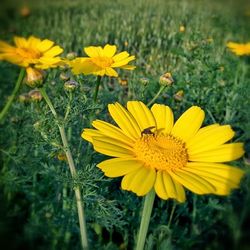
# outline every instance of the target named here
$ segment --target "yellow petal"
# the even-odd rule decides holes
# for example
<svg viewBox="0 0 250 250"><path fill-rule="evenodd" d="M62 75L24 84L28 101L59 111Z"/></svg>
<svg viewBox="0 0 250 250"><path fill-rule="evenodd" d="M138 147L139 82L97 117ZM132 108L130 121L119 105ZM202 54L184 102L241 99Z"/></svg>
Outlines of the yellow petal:
<svg viewBox="0 0 250 250"><path fill-rule="evenodd" d="M139 169L143 167L143 163L138 161L134 158L130 158L117 158L106 160L102 162L97 165L105 174L106 176L111 177L117 177L122 176Z"/></svg>
<svg viewBox="0 0 250 250"><path fill-rule="evenodd" d="M154 187L156 193L161 199L168 200L166 199L170 198L165 188L165 185L163 181L163 171L159 170L161 171L157 171L156 179Z"/></svg>
<svg viewBox="0 0 250 250"><path fill-rule="evenodd" d="M228 195L232 188L237 188L244 173L241 169L229 166L224 164L212 163L204 163L200 162L198 163L190 162L185 169L186 171L191 172L195 174L200 176L212 184L216 189L215 193L221 195Z"/></svg>
<svg viewBox="0 0 250 250"><path fill-rule="evenodd" d="M97 130L93 129L84 129L81 135L82 138L92 143L93 143L93 137L97 137L99 136L103 137L104 135L103 133Z"/></svg>
<svg viewBox="0 0 250 250"><path fill-rule="evenodd" d="M200 152L207 151L225 143L231 139L232 139L235 133L234 132L229 125L224 125L226 126L216 126L212 128L214 129L205 129L206 127L199 130L194 137L189 140L187 144L188 152L191 156Z"/></svg>
<svg viewBox="0 0 250 250"><path fill-rule="evenodd" d="M128 145L133 146L134 142L134 140L132 140L124 134L122 130L111 124L104 121L98 120L96 120L92 122L93 127L94 127L99 130L102 134L107 136L118 140L123 142L124 143Z"/></svg>
<svg viewBox="0 0 250 250"><path fill-rule="evenodd" d="M27 40L25 38L14 36L14 41L17 47L20 48L27 48L28 44Z"/></svg>
<svg viewBox="0 0 250 250"><path fill-rule="evenodd" d="M54 42L47 39L46 39L42 41L37 45L37 49L41 52L43 53L44 52L48 50L53 46Z"/></svg>
<svg viewBox="0 0 250 250"><path fill-rule="evenodd" d="M53 57L58 55L62 53L63 51L63 49L62 48L58 46L55 46L53 47L44 53L44 56L47 57Z"/></svg>
<svg viewBox="0 0 250 250"><path fill-rule="evenodd" d="M203 151L198 153L193 154L189 154L189 161L208 162L226 162L235 160L239 158L244 155L243 143L230 143L232 144L227 144L221 145L217 147L207 151Z"/></svg>
<svg viewBox="0 0 250 250"><path fill-rule="evenodd" d="M74 74L80 74L82 73L88 75L88 74L92 74L97 71L101 69L96 65L92 63L91 59L85 58L77 58L73 60L72 60L70 64L70 65L72 68L73 75Z"/></svg>
<svg viewBox="0 0 250 250"><path fill-rule="evenodd" d="M7 43L3 41L0 41L0 52L13 52L11 53L15 52L15 48Z"/></svg>
<svg viewBox="0 0 250 250"><path fill-rule="evenodd" d="M114 77L118 77L118 73L113 69L111 67L107 67L106 69L105 67L105 74L108 76Z"/></svg>
<svg viewBox="0 0 250 250"><path fill-rule="evenodd" d="M117 62L123 60L128 57L129 57L129 53L125 51L120 53L119 53L116 55L112 57L114 58L111 58L115 61L113 62Z"/></svg>
<svg viewBox="0 0 250 250"><path fill-rule="evenodd" d="M101 137L97 136L99 137L92 137L93 139L93 144L94 148L96 151L109 156L118 157L129 157L134 155L133 152L133 148L132 148L126 144L125 144L120 141L105 136Z"/></svg>
<svg viewBox="0 0 250 250"><path fill-rule="evenodd" d="M170 198L173 198L181 202L184 202L185 200L185 193L183 187L175 180L165 171L164 171L162 175L163 177L163 182L165 186L165 189L167 193Z"/></svg>
<svg viewBox="0 0 250 250"><path fill-rule="evenodd" d="M136 66L130 65L126 65L119 67L126 70L133 70L137 67Z"/></svg>
<svg viewBox="0 0 250 250"><path fill-rule="evenodd" d="M137 122L139 126L141 131L142 131L147 128L152 127L156 127L156 122L154 117L152 113L145 104L139 101L128 101L127 104L127 108L128 110L133 116Z"/></svg>
<svg viewBox="0 0 250 250"><path fill-rule="evenodd" d="M131 173L130 173L124 177L123 176L122 185L122 189L134 192L135 193L139 196L142 196L148 193L152 188L154 184L156 174L154 169L150 169L143 167Z"/></svg>
<svg viewBox="0 0 250 250"><path fill-rule="evenodd" d="M85 52L88 56L93 58L94 57L99 57L103 56L103 52L101 51L103 51L101 47L99 45L98 47L92 46L88 46L90 47L85 47L84 50Z"/></svg>
<svg viewBox="0 0 250 250"><path fill-rule="evenodd" d="M111 65L111 67L119 67L127 65L129 62L135 60L135 56L131 56L127 58L116 62Z"/></svg>
<svg viewBox="0 0 250 250"><path fill-rule="evenodd" d="M35 49L36 50L38 45L39 45L41 41L42 40L33 36L30 36L28 39L27 43L29 44L27 46L32 49Z"/></svg>
<svg viewBox="0 0 250 250"><path fill-rule="evenodd" d="M133 140L141 137L141 133L138 125L133 116L123 107L118 103L114 103L116 104L109 104L108 106L109 112L112 117L119 127L121 128L124 133L125 134Z"/></svg>
<svg viewBox="0 0 250 250"><path fill-rule="evenodd" d="M169 173L173 178L175 180L191 191L197 194L203 194L214 193L216 190L216 188L210 183L203 178L195 174L179 169L178 170L169 172Z"/></svg>
<svg viewBox="0 0 250 250"><path fill-rule="evenodd" d="M196 106L192 106L192 107L182 114L181 116L176 122L171 132L173 135L183 140L184 142L188 142L188 140L192 138L197 132L201 126L204 119L204 111L200 108Z"/></svg>
<svg viewBox="0 0 250 250"><path fill-rule="evenodd" d="M151 109L152 112L155 118L157 126L157 129L161 131L163 133L170 133L171 129L172 130L174 122L174 118L172 110L167 106L160 104L154 104Z"/></svg>
<svg viewBox="0 0 250 250"><path fill-rule="evenodd" d="M116 52L117 48L115 45L111 45L107 44L107 46L106 44L103 50L104 56L112 58L110 57L113 57Z"/></svg>

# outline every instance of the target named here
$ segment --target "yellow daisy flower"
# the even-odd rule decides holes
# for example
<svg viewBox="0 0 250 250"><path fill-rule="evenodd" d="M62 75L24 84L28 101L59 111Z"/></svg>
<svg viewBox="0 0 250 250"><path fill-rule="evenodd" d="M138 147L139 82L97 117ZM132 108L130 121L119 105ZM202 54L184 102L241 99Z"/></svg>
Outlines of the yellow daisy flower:
<svg viewBox="0 0 250 250"><path fill-rule="evenodd" d="M17 65L23 67L35 66L36 68L45 69L58 66L57 65L61 62L61 58L57 56L62 53L63 49L58 46L53 46L54 42L48 39L42 40L33 36L26 39L22 37L15 36L14 39L15 46L10 45L4 41L0 41L0 60L5 60L9 62Z"/></svg>
<svg viewBox="0 0 250 250"><path fill-rule="evenodd" d="M106 75L109 76L118 77L118 73L113 68L120 68L129 70L133 70L136 66L128 65L129 62L135 60L135 56L130 56L128 52L124 51L115 55L117 48L115 45L111 45L107 44L103 48L99 46L98 47L92 46L84 48L85 53L90 57L79 57L67 63L72 67L72 72L75 74L80 74L82 73L87 75L92 74L102 76Z"/></svg>
<svg viewBox="0 0 250 250"><path fill-rule="evenodd" d="M169 107L161 104L154 104L150 110L143 102L135 101L128 101L126 110L120 103L109 104L108 108L111 116L117 124L118 127L101 120L95 120L92 124L95 129L84 129L82 136L84 139L92 143L96 151L115 158L106 160L97 165L104 173L107 177L115 177L124 176L121 185L122 189L134 192L139 196L146 195L153 187L158 196L163 199L173 198L181 202L185 201L185 196L184 187L197 194L209 194L226 195L230 193L231 189L239 187L239 183L244 171L222 163L240 158L244 154L243 143L225 143L233 138L234 133L229 125L224 125L214 124L200 128L204 119L204 111L197 106L193 106L183 113L179 119L174 123L174 119L172 111Z"/></svg>
<svg viewBox="0 0 250 250"><path fill-rule="evenodd" d="M250 55L250 42L246 43L245 44L241 43L228 42L227 45L228 48L234 53L239 56L248 55Z"/></svg>

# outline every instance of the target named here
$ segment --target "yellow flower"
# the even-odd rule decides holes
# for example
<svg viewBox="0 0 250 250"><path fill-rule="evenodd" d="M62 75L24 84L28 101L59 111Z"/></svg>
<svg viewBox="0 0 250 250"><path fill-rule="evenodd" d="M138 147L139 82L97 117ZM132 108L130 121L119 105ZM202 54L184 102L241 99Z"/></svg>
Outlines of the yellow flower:
<svg viewBox="0 0 250 250"><path fill-rule="evenodd" d="M181 32L185 32L185 26L181 25L179 28L180 33Z"/></svg>
<svg viewBox="0 0 250 250"><path fill-rule="evenodd" d="M245 44L241 43L228 42L227 45L228 48L234 53L239 56L248 55L250 55L250 42L246 43Z"/></svg>
<svg viewBox="0 0 250 250"><path fill-rule="evenodd" d="M0 60L5 60L9 62L17 65L23 67L35 66L36 68L45 69L58 66L61 61L61 58L57 56L62 53L63 49L58 46L53 46L54 42L47 39L43 40L32 36L26 39L22 37L14 37L15 46L10 45L4 41L0 41Z"/></svg>
<svg viewBox="0 0 250 250"><path fill-rule="evenodd" d="M118 77L118 73L113 68L120 68L129 70L133 70L136 66L128 65L129 62L135 60L135 56L130 56L128 52L124 51L115 55L117 48L115 45L111 45L107 44L103 48L99 46L98 47L92 46L84 48L85 53L90 57L79 57L73 60L68 62L71 67L74 74L80 74L82 73L86 75L91 74L102 76L106 75L109 76Z"/></svg>
<svg viewBox="0 0 250 250"><path fill-rule="evenodd" d="M183 113L179 119L174 123L172 110L167 106L160 104L154 104L150 110L146 105L138 101L128 101L126 110L120 103L109 104L108 108L111 116L119 127L100 120L95 120L92 124L95 129L85 129L82 134L83 138L92 143L96 151L115 158L106 160L97 165L104 173L107 177L115 177L124 176L121 185L122 189L131 191L140 196L146 195L153 187L158 196L163 199L173 198L181 202L185 201L185 196L184 187L197 194L209 194L226 195L230 193L231 189L239 187L239 183L244 172L241 170L222 163L231 161L239 158L244 154L243 143L225 143L233 137L234 133L230 126L215 124L201 128L202 123L204 119L204 111L197 106L193 106Z"/></svg>

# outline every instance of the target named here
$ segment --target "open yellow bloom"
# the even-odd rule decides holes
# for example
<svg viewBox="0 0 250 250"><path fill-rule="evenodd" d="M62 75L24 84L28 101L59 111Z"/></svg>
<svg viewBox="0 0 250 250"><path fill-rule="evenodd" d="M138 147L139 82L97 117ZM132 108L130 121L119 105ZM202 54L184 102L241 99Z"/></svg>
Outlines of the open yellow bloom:
<svg viewBox="0 0 250 250"><path fill-rule="evenodd" d="M173 198L181 202L185 201L185 196L184 187L197 194L209 194L226 195L230 193L231 189L237 188L244 171L222 163L240 158L244 154L243 143L225 143L233 138L234 133L230 126L215 124L200 128L204 119L204 111L197 106L193 106L183 113L179 119L174 123L174 119L172 111L169 107L161 104L154 104L150 110L143 102L135 101L128 101L126 110L120 103L109 104L108 108L111 116L119 127L100 120L95 120L92 124L95 129L84 129L82 136L84 139L92 143L96 151L116 158L105 160L97 165L104 173L107 177L115 177L124 176L121 185L122 189L131 191L140 196L146 195L153 187L158 196L163 199Z"/></svg>
<svg viewBox="0 0 250 250"><path fill-rule="evenodd" d="M92 46L84 48L85 53L90 57L78 57L73 60L68 62L71 67L74 74L80 74L82 73L87 75L92 74L102 76L106 75L109 76L118 77L118 73L113 68L120 68L129 70L133 70L136 66L128 65L129 62L135 60L135 56L130 56L128 52L124 51L115 55L117 48L115 45L111 45L107 44L103 48L99 46L98 47Z"/></svg>
<svg viewBox="0 0 250 250"><path fill-rule="evenodd" d="M239 56L248 55L250 55L250 42L246 43L245 44L241 43L228 42L227 45L228 48L234 53Z"/></svg>
<svg viewBox="0 0 250 250"><path fill-rule="evenodd" d="M5 60L22 67L26 67L33 66L37 68L43 69L47 69L52 67L56 67L62 60L58 55L62 53L63 49L58 46L53 46L54 42L48 39L42 40L33 36L26 39L22 37L15 36L14 39L15 46L10 45L4 41L0 41L0 60Z"/></svg>

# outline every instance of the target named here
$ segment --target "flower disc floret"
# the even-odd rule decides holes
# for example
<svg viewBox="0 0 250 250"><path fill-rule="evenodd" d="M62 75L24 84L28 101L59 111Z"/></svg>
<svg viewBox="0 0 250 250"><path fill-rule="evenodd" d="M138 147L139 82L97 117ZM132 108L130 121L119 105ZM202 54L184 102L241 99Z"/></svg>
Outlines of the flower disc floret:
<svg viewBox="0 0 250 250"><path fill-rule="evenodd" d="M135 142L134 149L135 155L138 160L144 162L144 165L147 167L153 168L157 170L173 170L181 168L185 166L188 161L188 157L187 150L184 143L170 134L165 135L163 134L156 134L156 132L152 134L143 135L140 139Z"/></svg>

